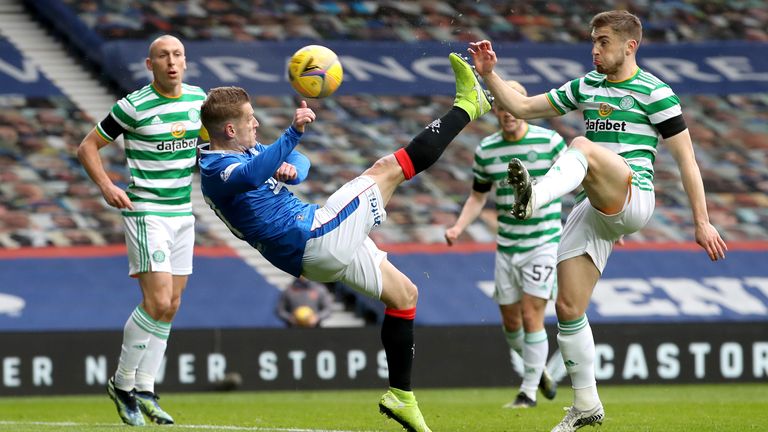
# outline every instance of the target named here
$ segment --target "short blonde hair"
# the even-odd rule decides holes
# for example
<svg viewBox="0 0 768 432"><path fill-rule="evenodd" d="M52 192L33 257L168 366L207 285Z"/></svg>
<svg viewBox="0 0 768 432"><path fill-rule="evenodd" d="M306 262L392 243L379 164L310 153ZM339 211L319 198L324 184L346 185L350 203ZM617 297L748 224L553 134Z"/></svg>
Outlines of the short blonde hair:
<svg viewBox="0 0 768 432"><path fill-rule="evenodd" d="M233 121L244 115L242 108L243 104L250 102L250 98L247 92L243 88L231 86L229 87L219 87L211 89L201 107L201 121L204 127L211 133L216 131L227 122Z"/></svg>

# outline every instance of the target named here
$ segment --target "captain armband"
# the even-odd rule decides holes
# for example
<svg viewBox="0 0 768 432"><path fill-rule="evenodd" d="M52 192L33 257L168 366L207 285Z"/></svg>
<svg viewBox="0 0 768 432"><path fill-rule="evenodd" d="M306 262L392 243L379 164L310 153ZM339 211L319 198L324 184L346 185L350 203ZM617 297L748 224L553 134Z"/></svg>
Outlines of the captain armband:
<svg viewBox="0 0 768 432"><path fill-rule="evenodd" d="M666 120L656 125L654 125L664 139L674 136L688 128L687 127L685 121L682 114L677 116Z"/></svg>
<svg viewBox="0 0 768 432"><path fill-rule="evenodd" d="M473 191L481 193L486 193L490 191L492 187L492 183L488 183L479 181L476 177L473 182L472 189Z"/></svg>
<svg viewBox="0 0 768 432"><path fill-rule="evenodd" d="M115 120L111 114L107 114L107 115L99 124L104 133L112 140L114 140L118 137L125 132L125 129Z"/></svg>

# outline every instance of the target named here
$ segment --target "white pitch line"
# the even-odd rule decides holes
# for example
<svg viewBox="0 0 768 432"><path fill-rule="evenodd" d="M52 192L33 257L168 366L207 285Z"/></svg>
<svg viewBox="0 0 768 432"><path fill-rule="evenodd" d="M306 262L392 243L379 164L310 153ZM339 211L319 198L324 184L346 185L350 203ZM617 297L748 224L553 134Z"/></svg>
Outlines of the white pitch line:
<svg viewBox="0 0 768 432"><path fill-rule="evenodd" d="M174 425L169 428L178 429L211 430L246 431L259 432L355 432L357 431L339 430L315 429L291 428L275 428L253 427L225 425L201 425L184 424L180 425ZM33 422L11 421L0 421L0 426L6 425L13 426L36 426L59 427L67 427L80 428L86 426L106 427L121 426L114 423L88 423L66 422ZM358 431L361 432L376 432L374 431Z"/></svg>

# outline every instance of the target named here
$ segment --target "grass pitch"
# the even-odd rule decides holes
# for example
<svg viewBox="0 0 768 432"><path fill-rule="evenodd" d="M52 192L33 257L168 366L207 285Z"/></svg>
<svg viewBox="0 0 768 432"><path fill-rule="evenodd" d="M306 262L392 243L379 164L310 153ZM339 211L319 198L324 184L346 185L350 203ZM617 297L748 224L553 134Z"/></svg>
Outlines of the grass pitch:
<svg viewBox="0 0 768 432"><path fill-rule="evenodd" d="M400 431L399 425L379 414L377 404L383 390L202 393L162 394L162 405L178 421L176 426L149 426L154 429L217 431L294 432ZM606 413L606 419L601 428L584 428L587 432L698 431L768 431L768 384L724 384L720 385L671 385L599 386ZM416 390L417 397L428 424L436 432L456 432L549 431L564 415L563 407L571 404L571 390L563 387L554 401L549 401L540 396L538 408L521 410L501 409L502 405L514 398L515 389L511 388ZM0 431L26 432L31 431L81 431L85 432L125 430L116 413L114 406L106 395L95 396L37 397L0 397Z"/></svg>

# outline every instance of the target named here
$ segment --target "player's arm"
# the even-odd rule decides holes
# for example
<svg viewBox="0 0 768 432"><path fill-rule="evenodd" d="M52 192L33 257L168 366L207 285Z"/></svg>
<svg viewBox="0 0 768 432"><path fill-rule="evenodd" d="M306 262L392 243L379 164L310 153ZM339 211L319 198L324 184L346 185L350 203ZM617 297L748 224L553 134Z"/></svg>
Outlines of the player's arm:
<svg viewBox="0 0 768 432"><path fill-rule="evenodd" d="M268 146L257 144L258 155L243 163L239 161L229 161L224 158L219 160L216 170L220 172L219 181L225 188L227 194L237 194L258 188L270 178L276 175L283 177L293 177L295 168L291 164L285 165L286 160L298 144L306 125L315 120L315 114L307 105L305 101L301 101L300 107L296 110L292 125L272 144ZM278 172L281 168L283 172Z"/></svg>
<svg viewBox="0 0 768 432"><path fill-rule="evenodd" d="M228 192L233 194L240 193L255 189L263 184L281 168L289 155L298 144L302 134L291 125L273 144L266 147L257 143L258 155L243 163L238 160L232 162L225 160L231 158L223 158L219 164L224 165L219 169L223 174L219 176L226 185Z"/></svg>
<svg viewBox="0 0 768 432"><path fill-rule="evenodd" d="M316 117L315 113L308 107L306 101L302 100L300 104L299 108L296 109L295 114L292 125L295 129L301 133L305 132L305 125L306 125L314 121Z"/></svg>
<svg viewBox="0 0 768 432"><path fill-rule="evenodd" d="M103 147L111 143L118 136L123 133L123 129L114 119L111 115L107 115L105 119L95 128L89 132L80 144L77 150L77 155L78 159L91 179L99 188L106 202L111 206L120 209L133 209L132 204L126 193L112 182L103 166L99 151Z"/></svg>
<svg viewBox="0 0 768 432"><path fill-rule="evenodd" d="M495 98L494 103L517 118L526 120L533 119L556 117L562 115L552 105L545 94L540 94L528 97L523 95L511 87L495 72L482 76L487 87Z"/></svg>
<svg viewBox="0 0 768 432"><path fill-rule="evenodd" d="M307 157L296 150L293 150L288 156L286 160L276 172L273 177L277 180L288 184L295 185L300 183L306 179L308 174L311 163Z"/></svg>
<svg viewBox="0 0 768 432"><path fill-rule="evenodd" d="M717 231L711 224L708 217L704 187L699 168L695 156L689 131L686 129L665 139L665 143L676 162L680 171L682 182L690 204L693 215L696 242L704 249L713 261L724 258L727 247Z"/></svg>
<svg viewBox="0 0 768 432"><path fill-rule="evenodd" d="M278 167L273 176L275 180L289 184L298 184L305 180L309 171L309 158L293 149L288 155L283 163ZM291 127L300 133L304 133L304 127L315 120L315 114L307 105L307 101L301 101L301 105L296 110Z"/></svg>
<svg viewBox="0 0 768 432"><path fill-rule="evenodd" d="M472 57L475 69L482 78L486 86L495 98L493 102L519 119L530 119L554 117L562 114L550 104L545 94L541 94L529 97L523 95L511 87L494 71L494 67L497 62L497 58L490 41L485 40L471 43L468 50Z"/></svg>
<svg viewBox="0 0 768 432"><path fill-rule="evenodd" d="M475 179L473 185L473 189L470 194L461 211L459 217L454 225L446 230L445 237L448 245L452 245L464 231L481 213L487 201L488 194L493 184L481 182Z"/></svg>
<svg viewBox="0 0 768 432"><path fill-rule="evenodd" d="M304 180L307 176L310 164L309 159L297 151L292 150L285 159L278 167L274 173L273 177L277 180L289 184L297 184ZM311 109L307 107L306 101L301 101L300 106L295 113L291 128L300 133L304 132L306 124L313 122L315 119L315 114Z"/></svg>

